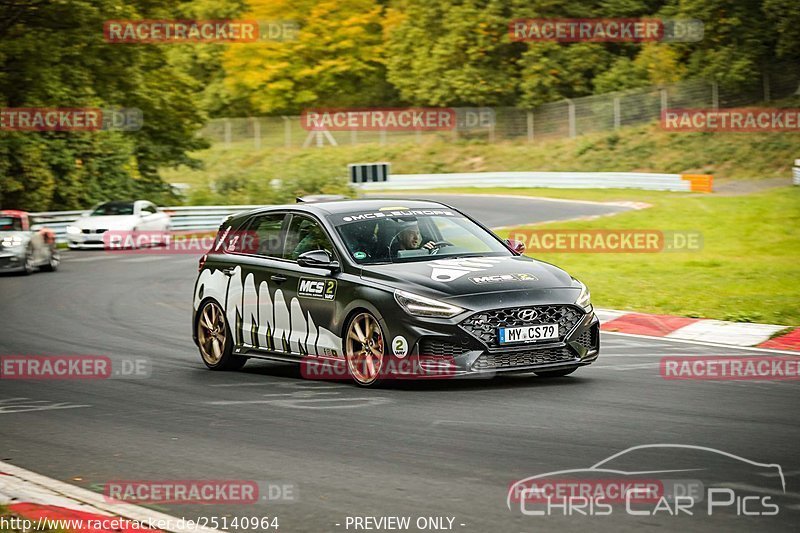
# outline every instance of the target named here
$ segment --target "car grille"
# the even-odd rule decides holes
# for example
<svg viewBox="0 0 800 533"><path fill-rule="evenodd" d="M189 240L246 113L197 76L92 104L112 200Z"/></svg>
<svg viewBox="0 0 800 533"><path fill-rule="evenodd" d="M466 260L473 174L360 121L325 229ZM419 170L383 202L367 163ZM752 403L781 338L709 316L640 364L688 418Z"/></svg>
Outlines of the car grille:
<svg viewBox="0 0 800 533"><path fill-rule="evenodd" d="M567 305L547 305L542 306L516 307L480 312L473 315L461 322L460 326L465 330L480 340L488 346L493 347L499 346L497 329L501 327L515 327L533 324L542 324L557 323L559 330L559 339L562 340L571 331L584 315L583 311L573 306ZM538 312L538 316L530 321L521 320L517 315L522 309L533 309Z"/></svg>
<svg viewBox="0 0 800 533"><path fill-rule="evenodd" d="M84 234L101 234L105 233L108 229L93 229L95 230L87 229L83 229L82 232Z"/></svg>
<svg viewBox="0 0 800 533"><path fill-rule="evenodd" d="M557 348L555 349L537 349L511 352L493 353L485 353L478 358L473 365L473 370L481 370L503 368L510 368L564 362L574 360L576 356L567 348Z"/></svg>
<svg viewBox="0 0 800 533"><path fill-rule="evenodd" d="M583 332L575 341L576 342L588 350L597 350L597 336L598 332L597 328L591 328Z"/></svg>
<svg viewBox="0 0 800 533"><path fill-rule="evenodd" d="M469 351L468 347L440 340L424 339L420 343L420 355L428 356L447 357L456 357Z"/></svg>

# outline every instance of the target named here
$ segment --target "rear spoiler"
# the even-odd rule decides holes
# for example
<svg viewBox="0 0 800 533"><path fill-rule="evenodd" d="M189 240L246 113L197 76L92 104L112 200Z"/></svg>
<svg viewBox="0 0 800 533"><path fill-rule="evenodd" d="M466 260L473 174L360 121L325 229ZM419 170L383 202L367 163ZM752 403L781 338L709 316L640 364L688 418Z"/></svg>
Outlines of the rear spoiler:
<svg viewBox="0 0 800 533"><path fill-rule="evenodd" d="M318 195L308 195L300 197L296 197L296 203L315 203L329 201L344 200L347 198L343 195L327 194L320 194Z"/></svg>

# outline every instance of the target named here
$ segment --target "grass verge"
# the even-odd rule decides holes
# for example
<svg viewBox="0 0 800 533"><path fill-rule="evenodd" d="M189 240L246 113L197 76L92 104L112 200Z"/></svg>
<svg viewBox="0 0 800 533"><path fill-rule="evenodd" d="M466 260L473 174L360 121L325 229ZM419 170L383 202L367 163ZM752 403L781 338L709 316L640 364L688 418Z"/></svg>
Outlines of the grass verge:
<svg viewBox="0 0 800 533"><path fill-rule="evenodd" d="M0 533L26 533L29 531L35 531L45 533L67 533L66 530L61 529L35 528L37 522L33 521L33 529L26 529L18 528L15 526L21 526L22 522L15 522L16 519L23 520L18 516L13 513L5 506L0 505Z"/></svg>
<svg viewBox="0 0 800 533"><path fill-rule="evenodd" d="M536 258L559 265L590 286L594 304L599 307L734 321L771 323L792 326L800 325L800 231L800 187L783 187L745 195L727 196L629 190L499 189L453 189L434 191L403 191L404 195L422 197L427 193L464 193L530 196L596 201L633 201L651 204L651 208L594 219L526 226L518 229L624 229L701 231L703 239L702 249L694 252L630 253L539 253ZM495 202L498 209L503 209L502 197ZM508 236L512 230L500 230L502 236Z"/></svg>
<svg viewBox="0 0 800 533"><path fill-rule="evenodd" d="M698 252L633 253L537 253L536 258L561 266L590 286L595 305L599 307L747 322L800 325L800 233L800 188L785 187L739 196L696 195L637 191L610 191L516 190L511 194L608 201L625 200L647 202L653 207L595 219L537 225L535 229L622 229L693 230L702 232L703 246ZM486 193L492 190L475 189L470 192ZM497 199L497 206L502 209L502 199ZM509 231L503 230L500 235L507 236Z"/></svg>

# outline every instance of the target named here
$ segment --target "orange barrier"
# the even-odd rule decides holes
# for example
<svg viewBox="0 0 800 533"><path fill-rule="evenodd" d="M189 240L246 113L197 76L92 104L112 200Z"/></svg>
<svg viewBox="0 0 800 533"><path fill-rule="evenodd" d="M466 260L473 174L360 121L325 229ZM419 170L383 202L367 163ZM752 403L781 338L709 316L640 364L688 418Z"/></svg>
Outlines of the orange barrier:
<svg viewBox="0 0 800 533"><path fill-rule="evenodd" d="M691 174L682 174L680 179L690 181L690 190L694 192L712 192L713 179L713 175Z"/></svg>

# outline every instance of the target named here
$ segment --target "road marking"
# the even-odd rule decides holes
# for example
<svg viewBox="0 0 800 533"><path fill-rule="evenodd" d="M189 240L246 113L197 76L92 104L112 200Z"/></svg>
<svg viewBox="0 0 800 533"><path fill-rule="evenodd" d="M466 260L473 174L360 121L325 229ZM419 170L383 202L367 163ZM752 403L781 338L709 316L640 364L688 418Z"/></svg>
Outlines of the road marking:
<svg viewBox="0 0 800 533"><path fill-rule="evenodd" d="M431 423L434 427L442 425L460 425L483 426L489 426L510 427L516 429L552 429L548 426L530 425L509 424L493 422L471 421L447 420L435 420Z"/></svg>
<svg viewBox="0 0 800 533"><path fill-rule="evenodd" d="M795 470L787 472L783 472L783 476L786 477L792 477L796 476L800 474L800 470ZM764 477L780 477L780 474L772 472L764 472L762 473L757 474Z"/></svg>
<svg viewBox="0 0 800 533"><path fill-rule="evenodd" d="M292 388L308 387L308 389L318 390L323 389L341 389L345 386L324 385L314 386L309 386L312 384L300 385L278 384L274 382L264 381L266 382L252 382L242 383L220 384L213 384L209 387L227 388L240 387L269 386L274 387L294 387Z"/></svg>
<svg viewBox="0 0 800 533"><path fill-rule="evenodd" d="M389 398L377 397L357 397L353 398L320 398L316 399L304 398L291 398L283 400L240 400L206 402L206 404L220 406L269 404L282 407L286 407L302 409L344 409L375 406L385 404L390 402ZM339 404L341 405L312 405L315 403L328 402L362 402L358 405Z"/></svg>
<svg viewBox="0 0 800 533"><path fill-rule="evenodd" d="M756 492L763 494L789 497L797 499L800 499L800 493L789 492L763 487L756 486L744 483L720 483L719 486L727 488L738 489Z"/></svg>
<svg viewBox="0 0 800 533"><path fill-rule="evenodd" d="M791 355L800 357L800 352L796 351L781 350L752 347L747 347L693 340L680 339L665 337L656 337L618 332L602 331L602 335L612 335L638 339L642 341L659 342L661 341L671 343L695 344L696 345L716 347L741 351L752 351L764 353L773 353Z"/></svg>
<svg viewBox="0 0 800 533"><path fill-rule="evenodd" d="M13 398L9 399L0 400L0 414L4 414L65 409L91 407L91 405L76 404L72 404L65 402L53 402L46 400L32 400L29 398Z"/></svg>

